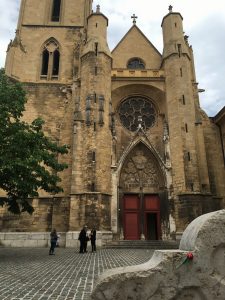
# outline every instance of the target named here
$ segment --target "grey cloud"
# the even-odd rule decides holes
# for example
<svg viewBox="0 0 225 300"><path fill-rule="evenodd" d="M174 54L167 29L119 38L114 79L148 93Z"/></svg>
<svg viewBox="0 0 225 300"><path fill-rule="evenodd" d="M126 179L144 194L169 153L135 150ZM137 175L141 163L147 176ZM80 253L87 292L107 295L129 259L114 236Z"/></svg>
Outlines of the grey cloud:
<svg viewBox="0 0 225 300"><path fill-rule="evenodd" d="M19 12L19 2L20 1L16 0L11 1L1 0L0 5L0 33L1 37L8 37L8 35L10 32L12 27L16 28L17 21Z"/></svg>
<svg viewBox="0 0 225 300"><path fill-rule="evenodd" d="M20 1L18 0L0 0L0 52L0 67L4 66L5 61L5 57L7 46L10 40L14 38L15 34L15 30L17 25L17 20L18 18Z"/></svg>
<svg viewBox="0 0 225 300"><path fill-rule="evenodd" d="M225 86L224 82L225 66L225 60L224 56L225 48L225 21L217 16L211 14L211 16L202 21L191 33L191 41L193 44L195 58L195 62L197 74L197 81L199 81L199 87L203 88L207 91L200 96L201 104L210 116L214 116L225 104Z"/></svg>

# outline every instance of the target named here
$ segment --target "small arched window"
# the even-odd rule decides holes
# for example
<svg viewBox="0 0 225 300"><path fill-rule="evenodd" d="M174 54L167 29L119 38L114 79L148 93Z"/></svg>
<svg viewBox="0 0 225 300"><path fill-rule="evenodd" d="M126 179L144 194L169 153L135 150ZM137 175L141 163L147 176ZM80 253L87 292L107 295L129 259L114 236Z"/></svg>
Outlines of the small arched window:
<svg viewBox="0 0 225 300"><path fill-rule="evenodd" d="M60 18L61 2L61 0L53 0L52 7L52 12L51 21L54 22L59 22Z"/></svg>
<svg viewBox="0 0 225 300"><path fill-rule="evenodd" d="M145 69L145 65L143 61L139 58L133 58L129 60L127 66L128 69Z"/></svg>
<svg viewBox="0 0 225 300"><path fill-rule="evenodd" d="M48 79L46 80L58 79L59 73L60 59L60 55L58 43L53 39L51 39L44 45L41 57L42 62L41 63L41 79Z"/></svg>

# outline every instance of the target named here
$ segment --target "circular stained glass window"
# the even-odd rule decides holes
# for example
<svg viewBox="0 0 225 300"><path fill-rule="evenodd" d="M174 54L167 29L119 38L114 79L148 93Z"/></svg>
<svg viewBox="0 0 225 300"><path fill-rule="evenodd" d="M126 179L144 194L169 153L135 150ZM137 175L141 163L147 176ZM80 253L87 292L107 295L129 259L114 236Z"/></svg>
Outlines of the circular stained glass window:
<svg viewBox="0 0 225 300"><path fill-rule="evenodd" d="M154 126L156 119L156 112L153 104L147 99L143 97L138 96L134 96L128 98L121 103L119 107L118 112L120 119L120 120L124 127L133 132L137 130L138 129L138 125L140 122L140 118L142 119L141 123L144 130L146 130Z"/></svg>

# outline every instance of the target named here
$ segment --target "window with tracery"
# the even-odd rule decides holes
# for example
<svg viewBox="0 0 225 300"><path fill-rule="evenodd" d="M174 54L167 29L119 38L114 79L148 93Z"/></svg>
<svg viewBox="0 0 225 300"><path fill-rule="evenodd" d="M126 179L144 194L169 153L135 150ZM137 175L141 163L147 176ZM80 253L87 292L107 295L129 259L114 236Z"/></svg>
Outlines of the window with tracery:
<svg viewBox="0 0 225 300"><path fill-rule="evenodd" d="M145 69L145 65L143 61L139 58L133 58L131 59L130 59L127 65L127 68L130 69Z"/></svg>
<svg viewBox="0 0 225 300"><path fill-rule="evenodd" d="M148 99L144 97L138 96L134 96L128 98L122 102L119 106L118 111L119 117L122 124L125 127L129 130L133 132L137 130L141 119L141 125L144 130L151 128L149 127L153 127L156 121L156 111L154 106L152 102Z"/></svg>
<svg viewBox="0 0 225 300"><path fill-rule="evenodd" d="M48 79L46 80L58 79L59 74L60 58L59 46L57 42L54 40L50 40L44 45L43 49L42 54L41 60L42 58L41 69L41 79Z"/></svg>

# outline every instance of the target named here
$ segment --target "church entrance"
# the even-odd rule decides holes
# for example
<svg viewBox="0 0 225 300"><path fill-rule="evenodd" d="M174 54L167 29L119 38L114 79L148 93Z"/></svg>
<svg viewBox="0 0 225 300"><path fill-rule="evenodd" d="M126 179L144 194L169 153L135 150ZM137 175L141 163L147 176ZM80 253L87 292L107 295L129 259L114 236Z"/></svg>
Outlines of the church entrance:
<svg viewBox="0 0 225 300"><path fill-rule="evenodd" d="M156 240L161 239L161 224L160 199L159 195L165 185L161 169L153 153L143 144L139 143L130 153L125 161L121 172L120 181L120 188L119 192L120 196L120 230L123 234L123 238L126 240L138 240L142 239L151 240Z"/></svg>
<svg viewBox="0 0 225 300"><path fill-rule="evenodd" d="M124 240L137 240L142 239L142 232L145 240L156 240L160 239L160 200L158 195L143 195L143 196L136 194L128 194L123 196L123 218Z"/></svg>
<svg viewBox="0 0 225 300"><path fill-rule="evenodd" d="M160 239L161 235L160 224L160 199L158 195L145 195L144 198L144 228L145 238L148 240L156 240Z"/></svg>

